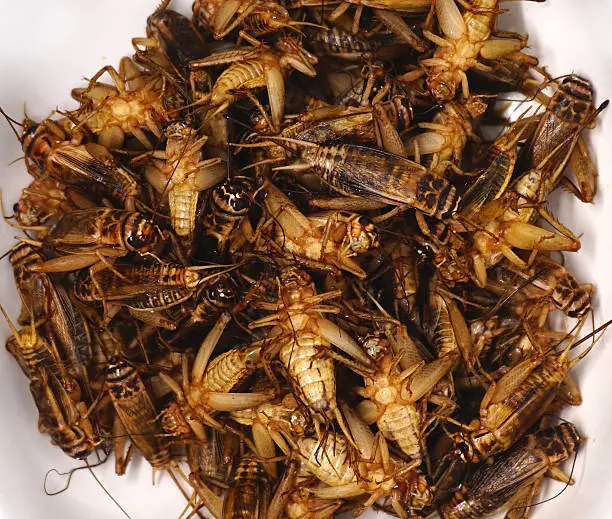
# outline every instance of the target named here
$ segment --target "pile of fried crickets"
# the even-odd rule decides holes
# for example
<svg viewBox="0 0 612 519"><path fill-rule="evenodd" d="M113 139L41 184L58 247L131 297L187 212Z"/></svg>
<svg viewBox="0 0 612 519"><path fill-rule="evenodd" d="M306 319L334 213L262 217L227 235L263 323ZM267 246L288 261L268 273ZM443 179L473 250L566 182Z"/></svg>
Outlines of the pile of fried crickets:
<svg viewBox="0 0 612 519"><path fill-rule="evenodd" d="M69 456L81 460L113 450L118 475L128 470L131 455L142 455L156 471L168 471L189 501L188 516L211 514L218 519L324 519L351 509L356 516L371 506L401 517L481 518L505 507L512 518L525 517L545 475L572 482L558 465L575 454L582 438L571 423L553 424L548 416L582 400L569 370L591 347L576 338L591 310L591 286L580 284L559 260L562 252L579 250L581 241L551 213L547 195L562 186L586 203L594 199L597 173L580 133L595 126L598 113L589 81L573 74L555 80L524 51L527 37L495 29L499 8L496 0L319 1L195 0L192 20L162 5L147 20L146 37L133 38L134 54L121 60L118 70L108 65L71 93L80 106L50 120L11 122L22 145L31 181L6 221L26 232L9 255L23 308L6 346L29 381L42 432ZM499 107L518 92L531 103L514 103L514 121L501 117ZM566 316L565 330L550 329L550 313ZM497 139L485 140L483 128L501 126Z"/></svg>

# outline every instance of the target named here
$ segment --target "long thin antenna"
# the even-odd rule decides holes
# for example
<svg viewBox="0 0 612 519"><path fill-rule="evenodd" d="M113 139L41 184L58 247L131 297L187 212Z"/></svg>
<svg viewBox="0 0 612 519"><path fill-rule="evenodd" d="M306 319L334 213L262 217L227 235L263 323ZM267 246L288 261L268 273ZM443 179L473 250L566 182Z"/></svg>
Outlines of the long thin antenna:
<svg viewBox="0 0 612 519"><path fill-rule="evenodd" d="M113 502L121 511L128 519L132 519L130 515L126 511L118 502L109 492L95 474L92 469L92 467L87 460L84 460L87 468L95 480L102 489ZM94 467L96 466L98 465L94 465Z"/></svg>
<svg viewBox="0 0 612 519"><path fill-rule="evenodd" d="M23 124L17 121L11 117L0 107L0 112L5 118L9 124L9 125L19 141L20 141L21 143L22 139L21 135L17 131L14 125L14 124L22 127L23 129L24 125Z"/></svg>

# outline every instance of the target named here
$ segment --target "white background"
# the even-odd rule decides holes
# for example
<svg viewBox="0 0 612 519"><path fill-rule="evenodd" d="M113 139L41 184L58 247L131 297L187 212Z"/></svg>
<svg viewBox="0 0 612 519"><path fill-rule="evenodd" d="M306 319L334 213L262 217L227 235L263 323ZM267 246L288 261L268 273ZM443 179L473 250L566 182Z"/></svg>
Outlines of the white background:
<svg viewBox="0 0 612 519"><path fill-rule="evenodd" d="M25 1L0 0L0 105L17 119L21 119L25 101L29 116L37 120L48 116L53 109L73 106L69 90L107 64L117 65L121 56L131 53L130 37L145 35L145 18L157 7L154 1L29 0ZM48 498L42 491L44 475L52 466L63 472L78 465L37 432L36 413L26 380L9 354L0 350L0 461L0 519L15 519L41 517L48 519L105 519L123 516L86 471L77 472L67 493ZM545 3L509 2L501 6L512 9L512 15L504 15L505 25L529 34L532 50L555 76L575 72L589 78L595 85L598 103L612 96L612 50L609 24L612 19L612 3L605 0L550 0ZM610 400L612 393L612 353L605 339L576 369L585 404L564 414L590 439L579 455L574 473L577 484L556 499L532 511L537 518L611 517L609 497L612 493L612 417ZM581 282L596 282L596 324L612 317L611 270L612 190L609 171L612 164L612 108L598 118L598 126L588 137L600 170L599 191L593 206L582 205L563 192L555 196L556 214L582 237L582 250L567 260ZM94 470L103 483L134 519L168 519L178 517L185 503L166 475L151 488L151 468L142 460L130 464L127 476L116 478L112 461ZM4 120L0 122L0 188L7 209L17 200L20 189L30 182L22 161L8 166L22 151ZM20 305L7 258L0 263L0 302L15 319ZM13 246L15 229L0 224L0 253ZM184 0L175 2L174 8L188 14L191 2ZM0 344L4 344L9 328L0 321ZM562 487L551 483L547 494L552 495ZM376 512L363 517L377 517Z"/></svg>

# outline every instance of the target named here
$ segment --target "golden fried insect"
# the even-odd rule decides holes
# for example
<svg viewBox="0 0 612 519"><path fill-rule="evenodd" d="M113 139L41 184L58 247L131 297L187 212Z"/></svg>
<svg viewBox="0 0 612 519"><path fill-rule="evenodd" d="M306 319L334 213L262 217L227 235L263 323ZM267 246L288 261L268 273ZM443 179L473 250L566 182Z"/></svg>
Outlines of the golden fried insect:
<svg viewBox="0 0 612 519"><path fill-rule="evenodd" d="M80 122L76 128L84 126L98 136L98 142L111 150L123 147L126 135L132 135L147 149L152 149L153 145L146 132L151 132L158 141L162 136L162 125L168 122L169 117L164 105L163 78L142 72L129 58L125 57L120 61L119 72L109 65L103 68L91 78L87 87L72 89L72 96L81 103L81 108L70 113L71 117ZM110 85L97 80L107 72L115 85Z"/></svg>
<svg viewBox="0 0 612 519"><path fill-rule="evenodd" d="M241 27L254 37L294 27L314 24L293 20L290 13L284 6L272 1L256 0L220 2L219 0L197 0L193 5L193 11L194 17L201 25L209 27L212 31L215 39L222 39L234 30Z"/></svg>
<svg viewBox="0 0 612 519"><path fill-rule="evenodd" d="M133 54L103 68L71 92L80 105L39 122L17 122L1 111L20 143L31 181L5 222L26 235L7 253L22 308L16 325L7 318L20 308L0 306L12 333L5 345L26 377L39 415L39 429L67 454L81 461L101 448L115 452L115 473L122 475L135 455L174 480L187 501L180 516L222 519L328 519L351 511L357 517L371 507L401 518L477 519L506 508L508 518L525 518L545 474L572 484L559 467L583 440L569 422L550 428L552 416L583 401L571 368L593 348L610 321L584 337L581 330L594 311L593 285L584 283L559 253L579 250L581 240L552 203L554 189L562 186L586 201L594 200L597 170L581 131L593 127L606 102L596 109L593 84L576 73L556 79L524 52L528 37L496 28L501 2L487 0L195 0L192 20L163 1L146 20L146 36L132 38ZM589 339L581 354L569 352Z"/></svg>
<svg viewBox="0 0 612 519"><path fill-rule="evenodd" d="M14 248L9 258L12 265L18 291L22 301L22 311L18 322L30 324L30 336L23 341L22 347L16 336L15 342L11 341L7 345L19 359L29 355L24 352L18 353L17 347L38 350L42 346L41 339L45 344L53 360L53 367L49 367L50 371L65 381L72 377L78 380L87 403L91 404L93 400L87 370L92 357L91 339L83 316L76 311L64 287L54 279L46 274L35 270L45 263L43 256L29 244L21 243ZM45 328L40 337L35 328L41 325ZM74 384L67 382L66 386L70 392Z"/></svg>
<svg viewBox="0 0 612 519"><path fill-rule="evenodd" d="M316 76L316 71L312 66L317 63L317 58L304 49L295 37L289 35L285 35L277 40L275 51L260 45L254 48L233 50L214 54L207 58L191 62L190 67L194 70L214 66L230 64L220 75L213 86L212 92L203 96L200 101L203 104L207 103L215 107L214 115L224 112L229 106L237 100L239 92L266 87L271 111L271 122L276 129L280 128L284 112L285 98L285 76L291 67L309 76Z"/></svg>
<svg viewBox="0 0 612 519"><path fill-rule="evenodd" d="M412 117L412 109L405 96L395 95L389 101L379 102L376 98L370 107L348 107L329 105L300 115L300 119L306 123L302 129L298 128L292 131L292 126L286 129L279 135L320 144L327 144L349 138L356 142L365 144L374 143L385 151L399 155L406 156L406 151L400 136L400 132L408 128Z"/></svg>
<svg viewBox="0 0 612 519"><path fill-rule="evenodd" d="M490 386L480 405L480 420L471 425L466 432L457 433L457 453L465 460L474 462L504 451L511 447L533 425L538 421L553 400L560 385L571 368L589 352L590 347L578 356L570 360L568 355L572 342L560 352L552 351L544 355L536 355L516 365L500 379Z"/></svg>
<svg viewBox="0 0 612 519"><path fill-rule="evenodd" d="M134 210L136 201L142 194L141 188L133 174L123 167L117 165L105 153L106 160L92 155L91 148L77 142L72 142L71 138L57 122L47 119L38 124L26 118L24 122L21 142L27 163L32 165L28 168L35 176L48 175L68 185L74 185L84 190L95 189L101 194L121 203L127 210ZM96 154L101 151L96 147Z"/></svg>
<svg viewBox="0 0 612 519"><path fill-rule="evenodd" d="M534 169L546 159L553 161L551 169L556 169L556 164L563 164L568 158L579 186L575 186L567 178L565 183L583 202L592 202L597 188L596 182L598 174L597 169L589 155L588 150L581 136L581 130L594 127L597 114L607 106L607 101L595 110L593 95L593 88L590 81L572 73L563 80L548 102L546 110L523 152L523 166L527 169ZM559 177L553 177L547 182L553 186Z"/></svg>
<svg viewBox="0 0 612 519"><path fill-rule="evenodd" d="M457 88L461 86L463 96L467 98L470 93L466 71L473 67L488 70L488 67L480 62L478 58L493 59L509 57L525 61L530 58L520 52L526 45L524 39L513 38L491 39L493 25L498 13L498 0L479 0L470 4L463 15L454 0L442 0L435 3L437 18L444 37L426 31L424 35L438 45L433 57L420 61L426 70L428 88L431 94L438 103L451 101L455 96ZM538 62L531 57L533 65Z"/></svg>
<svg viewBox="0 0 612 519"><path fill-rule="evenodd" d="M265 393L230 393L232 389L238 385L256 369L262 345L247 345L241 348L232 349L209 362L213 350L231 318L230 314L223 313L202 342L190 372L188 366L188 358L184 357L182 368L183 372L182 387L167 375L161 374L163 379L176 395L180 410L196 436L201 439L206 440L204 424L222 429L221 425L210 415L215 411L236 411L255 407L270 399L270 395Z"/></svg>
<svg viewBox="0 0 612 519"><path fill-rule="evenodd" d="M343 504L343 500L329 500L312 497L308 489L304 487L309 478L298 459L290 459L286 465L285 470L270 504L268 512L268 519L278 519L285 516L289 519L325 519L331 517Z"/></svg>
<svg viewBox="0 0 612 519"><path fill-rule="evenodd" d="M487 159L490 163L479 175L462 197L462 211L468 215L477 213L487 201L497 199L505 192L513 173L518 156L517 143L528 128L528 122L520 117L517 122L513 123L504 134L497 138L487 151Z"/></svg>
<svg viewBox="0 0 612 519"><path fill-rule="evenodd" d="M48 221L62 216L73 210L94 208L95 204L83 194L55 179L43 176L39 178L35 178L28 187L24 188L18 201L13 207L13 214L18 224L23 227L36 226L42 225Z"/></svg>
<svg viewBox="0 0 612 519"><path fill-rule="evenodd" d="M64 215L48 231L44 230L41 245L50 247L61 256L43 262L30 267L33 272L58 272L76 270L90 266L99 261L105 262L105 257L114 258L131 253L147 254L158 250L164 238L161 229L141 213L112 209L73 210Z"/></svg>
<svg viewBox="0 0 612 519"><path fill-rule="evenodd" d="M32 269L44 262L43 256L38 248L24 242L19 242L12 250L9 256L9 260L12 267L16 287L22 302L22 310L18 322L22 324L34 321L40 324L49 314L49 278L41 273L35 273Z"/></svg>
<svg viewBox="0 0 612 519"><path fill-rule="evenodd" d="M446 375L455 362L452 357L446 356L425 366L421 363L414 364L405 370L401 370L398 365L400 357L394 357L388 348L376 362L376 369L374 373L364 375L365 388L356 388L357 393L366 399L358 405L359 414L366 423L376 423L381 434L388 440L396 443L405 454L413 459L422 457L423 439L422 435L426 420L421 416L422 406L417 406L417 402L432 389L439 380Z"/></svg>
<svg viewBox="0 0 612 519"><path fill-rule="evenodd" d="M568 422L554 427L528 435L512 450L500 456L490 465L483 465L469 477L465 484L466 494L456 493L451 501L442 505L440 512L442 519L475 519L488 516L503 507L509 506L526 516L532 501L538 493L540 482L546 474L572 485L572 480L558 468L558 464L570 458L584 440L573 425Z"/></svg>
<svg viewBox="0 0 612 519"><path fill-rule="evenodd" d="M232 419L238 423L251 427L254 443L257 448L257 454L263 459L276 457L276 444L286 456L290 454L290 449L283 436L288 434L294 436L305 434L310 422L310 417L305 409L299 407L298 402L292 394L288 393L278 402L267 402L253 409L231 412ZM275 477L277 472L274 463L264 463L264 467L268 473Z"/></svg>
<svg viewBox="0 0 612 519"><path fill-rule="evenodd" d="M424 325L425 331L434 347L439 358L451 357L456 359L462 356L465 364L469 369L473 366L474 360L470 333L464 318L456 302L450 297L442 293L432 286L429 292L429 299L426 303Z"/></svg>
<svg viewBox="0 0 612 519"><path fill-rule="evenodd" d="M157 421L157 413L150 396L137 370L125 361L119 358L110 358L105 369L105 383L113 405L122 424L136 448L151 464L154 470L164 470L170 465L170 455L167 442Z"/></svg>
<svg viewBox="0 0 612 519"><path fill-rule="evenodd" d="M237 286L231 274L222 274L215 280L204 285L200 292L194 296L194 306L188 305L190 313L186 325L189 326L195 323L209 323L216 319L222 312L231 310L237 302L239 291Z"/></svg>
<svg viewBox="0 0 612 519"><path fill-rule="evenodd" d="M335 418L343 430L348 432L343 418L336 401L336 384L334 358L349 364L356 362L369 367L371 361L354 340L337 325L322 316L322 312L337 312L336 308L319 304L339 296L338 290L318 295L310 277L307 273L296 268L286 268L281 274L279 281L279 297L275 313L250 323L249 327L276 326L272 330L270 337L287 372L295 392L316 417L319 421L328 422ZM331 350L331 343L352 357L347 359Z"/></svg>
<svg viewBox="0 0 612 519"><path fill-rule="evenodd" d="M84 459L94 452L103 441L95 432L94 426L88 416L87 405L82 401L74 398L57 378L43 368L39 368L32 376L30 384L30 390L39 413L39 429L41 433L47 433L51 436L52 442L57 445L70 457L78 459Z"/></svg>
<svg viewBox="0 0 612 519"><path fill-rule="evenodd" d="M170 2L164 0L153 14L148 17L146 26L147 38L133 38L132 43L138 53L138 46L145 46L145 56L139 55L140 59L145 58L152 50L162 54L169 62L171 66L185 82L191 82L191 87L195 86L193 82L195 78L190 77L189 62L193 60L202 58L209 54L208 46L204 41L201 35L188 18L177 12L166 8ZM155 57L145 59L145 63L150 64L156 61ZM175 81L172 75L171 80Z"/></svg>
<svg viewBox="0 0 612 519"><path fill-rule="evenodd" d="M378 236L374 224L366 218L356 213L340 212L318 213L309 217L304 216L283 192L270 183L266 183L263 188L265 195L264 203L271 219L263 222L255 232L262 235L260 250L274 253L275 249L290 258L303 259L304 263L312 267L325 269L330 267L348 271L359 277L365 277L365 272L354 257L378 246ZM268 244L271 238L274 244Z"/></svg>
<svg viewBox="0 0 612 519"><path fill-rule="evenodd" d="M266 519L270 492L268 479L261 463L252 455L243 455L237 466L227 495L224 502L223 513L223 519Z"/></svg>
<svg viewBox="0 0 612 519"><path fill-rule="evenodd" d="M162 196L167 195L173 229L179 237L192 240L195 229L199 193L219 183L226 174L225 167L218 158L201 160L201 150L207 140L206 136L200 137L196 129L184 122L176 121L167 126L165 133L167 138L166 149L160 152L153 152L154 162L147 167L145 175L147 179Z"/></svg>
<svg viewBox="0 0 612 519"><path fill-rule="evenodd" d="M574 251L580 249L580 241L569 229L555 219L542 205L553 184L546 179L558 178L561 168L551 174L545 164L526 172L514 182L502 196L485 204L480 211L471 216L471 220L479 225L473 236L473 247L468 253L472 261L478 284L484 286L487 278L486 269L497 264L505 258L512 263L523 269L527 267L527 262L514 252L512 247L533 252L562 250ZM553 226L554 230L546 229L535 224L538 214Z"/></svg>
<svg viewBox="0 0 612 519"><path fill-rule="evenodd" d="M174 264L117 264L109 265L99 264L79 272L73 291L75 298L79 301L90 304L102 303L105 313L104 321L110 321L122 306L127 307L132 316L145 322L153 321L156 325L176 329L176 323L167 323L162 319L157 321L157 312L171 309L193 297L203 285L215 279L224 272L218 270L209 276L201 274L211 267L185 267Z"/></svg>
<svg viewBox="0 0 612 519"><path fill-rule="evenodd" d="M78 390L78 384L69 376L57 349L40 335L37 330L33 319L27 328L19 331L10 319L4 308L0 304L0 309L13 335L9 337L6 344L7 350L15 359L26 376L31 379L39 374L42 368L60 378L68 391Z"/></svg>
<svg viewBox="0 0 612 519"><path fill-rule="evenodd" d="M414 208L428 215L443 219L451 217L454 213L460 200L455 187L444 178L433 174L425 168L405 158L372 148L346 144L334 146L320 146L304 144L299 153L302 160L318 174L327 183L341 194L365 197L382 203ZM304 169L304 166L298 165L275 169Z"/></svg>
<svg viewBox="0 0 612 519"><path fill-rule="evenodd" d="M517 299L524 298L535 303L537 309L538 303L560 310L570 317L582 319L592 310L591 299L592 285L588 284L581 285L571 273L563 266L545 257L540 257L532 267L518 272L511 266L506 270L502 267L496 270L496 276L487 285L493 292L502 295L500 279L504 279L505 291L504 296L517 289Z"/></svg>
<svg viewBox="0 0 612 519"><path fill-rule="evenodd" d="M240 237L236 236L239 230L243 230L242 239L249 239L251 236L244 236L244 227L248 225L246 219L253 202L255 189L253 181L247 177L233 177L210 191L207 210L202 223L203 233L216 241L215 248L221 255L227 251L234 252L240 247Z"/></svg>
<svg viewBox="0 0 612 519"><path fill-rule="evenodd" d="M450 167L451 171L461 169L463 156L468 140L480 140L473 130L472 119L477 117L485 111L487 107L486 103L477 96L471 95L465 102L453 101L444 104L431 122L422 122L417 125L426 131L411 138L408 143L409 155L416 157L417 162L420 162L419 156L431 155L431 161L428 166L433 171L443 176Z"/></svg>
<svg viewBox="0 0 612 519"><path fill-rule="evenodd" d="M369 493L367 500L355 510L360 513L380 498L390 498L394 512L404 519L408 518L411 514L428 506L432 497L425 477L414 469L420 463L417 459L409 464L391 457L385 439L380 437L378 443L370 430L345 404L343 409L358 447L356 451L341 434L333 434L323 446L313 438L298 439L297 443L300 455L309 471L330 487L313 489L312 493L317 497L327 499L347 498Z"/></svg>

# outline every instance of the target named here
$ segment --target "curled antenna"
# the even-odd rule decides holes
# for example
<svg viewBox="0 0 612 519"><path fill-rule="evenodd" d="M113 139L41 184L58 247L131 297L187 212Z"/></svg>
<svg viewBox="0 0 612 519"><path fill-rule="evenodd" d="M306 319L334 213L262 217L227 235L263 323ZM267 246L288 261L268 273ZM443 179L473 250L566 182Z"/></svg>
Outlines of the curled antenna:
<svg viewBox="0 0 612 519"><path fill-rule="evenodd" d="M45 475L44 480L43 487L44 491L47 496L53 496L58 495L66 491L69 487L73 476L77 471L81 470L94 468L103 464L108 460L108 455L104 459L93 465L91 465L85 460L85 465L73 468L66 472L61 472L54 468L49 469ZM65 484L60 490L54 491L49 491L47 486L49 476L53 473L59 476L68 476Z"/></svg>

